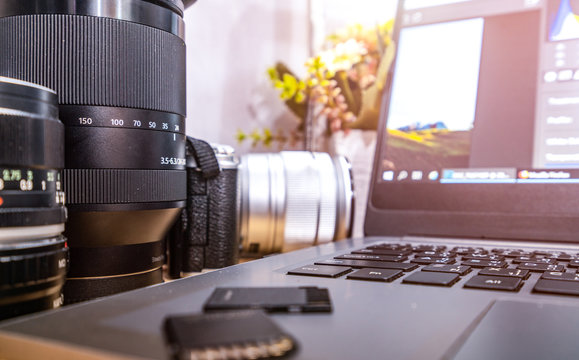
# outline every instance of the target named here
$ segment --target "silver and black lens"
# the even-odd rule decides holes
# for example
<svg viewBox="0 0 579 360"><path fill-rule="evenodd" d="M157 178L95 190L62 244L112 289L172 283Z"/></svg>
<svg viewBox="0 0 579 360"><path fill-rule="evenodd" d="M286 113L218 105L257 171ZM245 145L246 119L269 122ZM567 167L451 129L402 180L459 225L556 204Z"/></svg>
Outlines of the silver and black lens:
<svg viewBox="0 0 579 360"><path fill-rule="evenodd" d="M240 240L243 253L249 256L292 250L307 246L323 244L350 236L354 206L353 184L350 164L344 156L331 156L326 153L299 151L286 151L286 152L262 154L249 154L242 157L238 173L238 179L240 192L239 219Z"/></svg>
<svg viewBox="0 0 579 360"><path fill-rule="evenodd" d="M66 231L70 253L70 269L65 290L65 301L70 303L107 295L161 282L164 259L164 235L185 203L186 196L185 145L185 54L182 0L72 0L56 1L34 0L5 0L0 3L0 74L37 83L55 89L58 96L60 117L65 126L65 166L63 181L69 215Z"/></svg>
<svg viewBox="0 0 579 360"><path fill-rule="evenodd" d="M64 166L64 127L58 118L58 107L56 94L48 88L10 78L0 77L0 319L57 307L62 303L62 287L65 280L68 257L65 239L62 234L66 217L60 172Z"/></svg>

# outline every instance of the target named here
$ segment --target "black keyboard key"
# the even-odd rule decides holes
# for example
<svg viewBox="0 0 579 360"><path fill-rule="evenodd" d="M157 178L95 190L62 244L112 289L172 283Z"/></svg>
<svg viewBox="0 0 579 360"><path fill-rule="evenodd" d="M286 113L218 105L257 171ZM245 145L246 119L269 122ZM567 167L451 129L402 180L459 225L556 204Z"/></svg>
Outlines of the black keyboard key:
<svg viewBox="0 0 579 360"><path fill-rule="evenodd" d="M286 274L293 275L299 275L314 276L335 278L343 275L350 272L352 269L344 269L344 267L338 266L331 266L311 265L307 265L290 271Z"/></svg>
<svg viewBox="0 0 579 360"><path fill-rule="evenodd" d="M474 254L474 253L481 254L488 254L488 251L483 248L477 247L478 248L468 247L456 247L452 249L449 251L459 255Z"/></svg>
<svg viewBox="0 0 579 360"><path fill-rule="evenodd" d="M416 257L410 260L413 263L424 265L428 265L436 263L437 264L452 264L456 261L452 258L446 258L426 257Z"/></svg>
<svg viewBox="0 0 579 360"><path fill-rule="evenodd" d="M551 254L547 256L550 258L552 258L558 261L568 261L579 260L578 256L574 256L569 254L561 253L563 254Z"/></svg>
<svg viewBox="0 0 579 360"><path fill-rule="evenodd" d="M399 277L404 273L400 270L388 269L383 269L363 268L352 273L347 276L347 279L363 280L376 281L386 282L390 282Z"/></svg>
<svg viewBox="0 0 579 360"><path fill-rule="evenodd" d="M518 291L524 282L520 278L492 276L476 275L471 278L466 282L464 286L465 288L484 289L490 290L513 291Z"/></svg>
<svg viewBox="0 0 579 360"><path fill-rule="evenodd" d="M537 250L533 251L533 254L538 255L548 255L549 253L548 251L540 250Z"/></svg>
<svg viewBox="0 0 579 360"><path fill-rule="evenodd" d="M541 277L543 279L555 280L568 281L575 281L579 282L579 274L575 273L561 272L544 272Z"/></svg>
<svg viewBox="0 0 579 360"><path fill-rule="evenodd" d="M367 249L375 249L386 250L401 251L405 251L412 250L412 246L407 244L408 245L394 244L387 243L385 244L380 244L368 246Z"/></svg>
<svg viewBox="0 0 579 360"><path fill-rule="evenodd" d="M523 264L519 264L517 268L523 270L527 270L535 272L540 272L549 271L560 272L564 271L565 267L563 265L559 265L540 263L521 263Z"/></svg>
<svg viewBox="0 0 579 360"><path fill-rule="evenodd" d="M429 265L422 268L422 271L432 272L455 273L461 276L465 275L471 271L471 268L467 266L459 265L451 265L435 264L431 264L433 265Z"/></svg>
<svg viewBox="0 0 579 360"><path fill-rule="evenodd" d="M353 251L352 250L352 254L361 254L380 255L401 256L406 256L412 254L412 250L400 250L378 249L373 249L367 248L369 249L364 249Z"/></svg>
<svg viewBox="0 0 579 360"><path fill-rule="evenodd" d="M479 271L478 275L496 276L513 277L517 278L526 279L530 276L529 270L514 269L506 268L487 267Z"/></svg>
<svg viewBox="0 0 579 360"><path fill-rule="evenodd" d="M570 267L574 267L572 268L579 267L579 260L571 260L568 265Z"/></svg>
<svg viewBox="0 0 579 360"><path fill-rule="evenodd" d="M459 274L448 273L426 272L416 272L404 278L402 282L408 284L432 285L441 286L451 286L457 282L460 278Z"/></svg>
<svg viewBox="0 0 579 360"><path fill-rule="evenodd" d="M546 258L526 257L520 257L512 260L513 264L527 263L548 264L557 264L557 260L553 258Z"/></svg>
<svg viewBox="0 0 579 360"><path fill-rule="evenodd" d="M431 251L440 252L446 250L446 246L440 245L439 246L435 245L417 245L412 247L415 252Z"/></svg>
<svg viewBox="0 0 579 360"><path fill-rule="evenodd" d="M560 294L567 295L579 295L579 282L571 281L566 281L543 279L539 279L535 285L533 291L540 293Z"/></svg>
<svg viewBox="0 0 579 360"><path fill-rule="evenodd" d="M456 254L448 252L427 251L422 251L415 254L415 257L425 257L444 258L454 257L457 255Z"/></svg>
<svg viewBox="0 0 579 360"><path fill-rule="evenodd" d="M383 255L361 254L346 254L335 257L335 259L340 259L363 260L382 261L386 261L401 262L406 260L409 258L406 256L399 256Z"/></svg>
<svg viewBox="0 0 579 360"><path fill-rule="evenodd" d="M475 259L482 260L501 261L505 259L505 257L500 255L492 254L468 254L462 256L462 260L470 260Z"/></svg>
<svg viewBox="0 0 579 360"><path fill-rule="evenodd" d="M529 257L533 255L533 253L531 252L521 250L507 249L493 249L493 252L498 255L504 256L510 258L514 258L524 256L529 256Z"/></svg>
<svg viewBox="0 0 579 360"><path fill-rule="evenodd" d="M330 260L321 261L314 264L319 265L342 266L346 266L356 268L369 268L390 269L394 269L406 271L411 271L417 268L419 265L408 263L386 262L374 261L354 260L330 259Z"/></svg>
<svg viewBox="0 0 579 360"><path fill-rule="evenodd" d="M504 261L482 260L473 259L471 260L463 261L462 264L463 265L469 266L477 268L494 267L504 268L508 264Z"/></svg>

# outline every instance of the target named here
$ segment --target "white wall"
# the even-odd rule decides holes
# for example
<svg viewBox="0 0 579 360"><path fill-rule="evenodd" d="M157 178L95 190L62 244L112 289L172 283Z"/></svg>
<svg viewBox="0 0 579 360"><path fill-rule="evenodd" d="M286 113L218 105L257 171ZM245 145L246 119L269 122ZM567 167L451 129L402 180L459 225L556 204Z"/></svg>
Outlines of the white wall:
<svg viewBox="0 0 579 360"><path fill-rule="evenodd" d="M295 120L279 99L277 91L271 86L266 70L281 59L297 72L308 57L308 44L309 38L307 0L280 1L264 0L200 0L187 10L185 16L187 52L187 134L215 142L234 145L240 154L250 150L249 145L238 147L234 138L238 128L248 131L258 128L282 126L291 127Z"/></svg>

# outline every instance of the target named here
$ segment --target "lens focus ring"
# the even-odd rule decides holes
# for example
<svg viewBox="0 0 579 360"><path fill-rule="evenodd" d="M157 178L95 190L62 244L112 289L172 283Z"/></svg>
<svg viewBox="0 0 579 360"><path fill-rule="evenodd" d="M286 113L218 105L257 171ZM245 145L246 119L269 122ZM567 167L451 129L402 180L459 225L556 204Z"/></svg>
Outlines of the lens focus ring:
<svg viewBox="0 0 579 360"><path fill-rule="evenodd" d="M116 204L137 202L180 201L186 197L186 171L158 170L99 169L65 169L63 173L64 177L65 190L69 204Z"/></svg>
<svg viewBox="0 0 579 360"><path fill-rule="evenodd" d="M0 58L0 69L11 69L3 75L41 84L56 90L60 104L91 104L103 106L116 106L140 108L185 114L185 78L175 76L175 69L185 68L185 44L180 38L167 32L135 23L107 18L71 15L26 15L0 19L0 44L3 54Z"/></svg>

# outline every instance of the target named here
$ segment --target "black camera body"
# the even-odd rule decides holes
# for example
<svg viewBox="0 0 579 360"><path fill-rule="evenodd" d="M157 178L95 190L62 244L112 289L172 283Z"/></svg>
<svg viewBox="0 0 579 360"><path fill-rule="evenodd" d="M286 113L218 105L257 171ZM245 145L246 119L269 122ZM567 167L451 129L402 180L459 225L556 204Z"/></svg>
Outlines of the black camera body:
<svg viewBox="0 0 579 360"><path fill-rule="evenodd" d="M236 264L239 258L238 223L238 195L237 186L238 166L239 162L234 153L232 148L227 146L212 146L203 141L187 137L187 201L186 208L181 211L181 215L167 235L167 242L169 249L169 276L173 278L181 277L183 273L198 272L206 268L220 268Z"/></svg>

